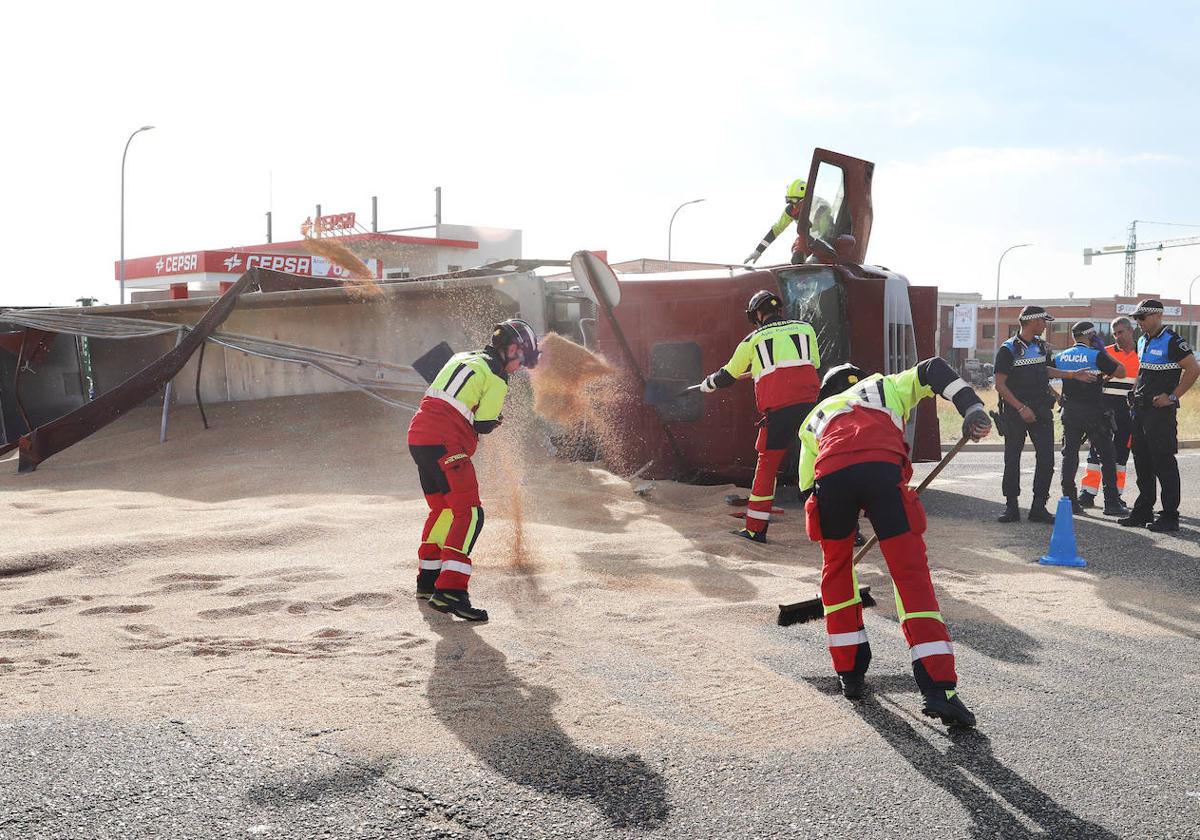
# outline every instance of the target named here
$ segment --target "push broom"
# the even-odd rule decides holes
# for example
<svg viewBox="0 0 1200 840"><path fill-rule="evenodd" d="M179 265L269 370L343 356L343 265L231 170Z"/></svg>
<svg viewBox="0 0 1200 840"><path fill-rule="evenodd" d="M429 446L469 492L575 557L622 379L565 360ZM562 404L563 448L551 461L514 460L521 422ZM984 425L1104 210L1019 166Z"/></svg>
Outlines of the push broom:
<svg viewBox="0 0 1200 840"><path fill-rule="evenodd" d="M804 601L779 606L778 625L785 626L817 620L824 616L824 607L819 594L817 597ZM928 486L968 442L970 438L964 434L921 482L915 490L919 494ZM873 535L870 539L854 556L852 563L856 566L878 541L878 537ZM870 586L860 587L859 594L864 608L876 606L877 601L870 595Z"/></svg>

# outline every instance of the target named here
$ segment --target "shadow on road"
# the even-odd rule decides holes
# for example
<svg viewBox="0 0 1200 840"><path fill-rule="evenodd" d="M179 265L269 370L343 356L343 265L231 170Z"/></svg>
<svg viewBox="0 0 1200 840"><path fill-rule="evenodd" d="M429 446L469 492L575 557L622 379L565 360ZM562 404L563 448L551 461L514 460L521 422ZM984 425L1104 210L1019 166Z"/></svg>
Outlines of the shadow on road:
<svg viewBox="0 0 1200 840"><path fill-rule="evenodd" d="M422 609L422 614L439 638L435 648L435 661L428 685L428 701L440 721L478 758L510 781L549 795L590 799L614 828L651 829L666 821L670 811L664 778L635 754L613 757L590 752L577 746L559 725L551 711L560 698L552 688L527 683L508 666L506 656L477 635L474 627Z"/></svg>
<svg viewBox="0 0 1200 840"><path fill-rule="evenodd" d="M905 677L883 675L868 678L871 691L863 702L848 705L899 755L924 777L957 799L972 819L969 836L976 838L1031 838L1052 837L1056 840L1118 840L1118 836L1077 816L993 756L990 740L979 730L951 730L945 736L951 745L944 752L894 709L885 694L894 693L913 694L913 682ZM840 695L837 678L818 675L804 679L817 690L828 695Z"/></svg>

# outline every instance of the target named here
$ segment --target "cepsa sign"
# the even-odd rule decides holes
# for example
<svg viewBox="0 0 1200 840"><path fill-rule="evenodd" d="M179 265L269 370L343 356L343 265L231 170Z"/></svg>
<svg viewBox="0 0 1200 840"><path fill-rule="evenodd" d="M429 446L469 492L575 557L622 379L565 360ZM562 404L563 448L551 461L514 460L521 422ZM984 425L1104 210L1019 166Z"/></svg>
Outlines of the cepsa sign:
<svg viewBox="0 0 1200 840"><path fill-rule="evenodd" d="M144 280L156 278L175 278L182 282L182 275L213 274L240 274L251 268L257 267L306 277L344 279L353 278L352 271L326 258L318 256L272 253L251 253L228 251L202 251L126 260L125 275L127 280ZM382 277L382 265L376 258L363 261L370 276L378 279ZM120 263L115 264L115 276L119 277Z"/></svg>

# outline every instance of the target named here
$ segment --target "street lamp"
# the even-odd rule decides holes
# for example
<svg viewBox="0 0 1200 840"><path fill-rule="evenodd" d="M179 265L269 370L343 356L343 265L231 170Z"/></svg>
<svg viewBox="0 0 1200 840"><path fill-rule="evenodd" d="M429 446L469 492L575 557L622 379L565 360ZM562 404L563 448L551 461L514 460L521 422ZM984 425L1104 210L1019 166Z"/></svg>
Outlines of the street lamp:
<svg viewBox="0 0 1200 840"><path fill-rule="evenodd" d="M1024 243L1010 246L1002 253L999 259L997 269L996 292L994 311L994 334L993 365L994 365L998 354L999 344L999 331L998 327L1000 302L1000 286L1001 268L1004 258L1008 252L1017 248L1030 247L1034 243Z"/></svg>
<svg viewBox="0 0 1200 840"><path fill-rule="evenodd" d="M677 213L685 206L705 201L707 199L701 198L685 202L677 207L672 215L669 226L668 233L667 271L671 271L672 230L674 221Z"/></svg>
<svg viewBox="0 0 1200 840"><path fill-rule="evenodd" d="M128 149L133 137L139 133L153 129L155 127L147 125L138 129L130 135L126 143L122 158L121 175L120 237L120 266L119 271L120 293L120 303L125 304L125 276L124 253L124 217L125 195L125 166Z"/></svg>

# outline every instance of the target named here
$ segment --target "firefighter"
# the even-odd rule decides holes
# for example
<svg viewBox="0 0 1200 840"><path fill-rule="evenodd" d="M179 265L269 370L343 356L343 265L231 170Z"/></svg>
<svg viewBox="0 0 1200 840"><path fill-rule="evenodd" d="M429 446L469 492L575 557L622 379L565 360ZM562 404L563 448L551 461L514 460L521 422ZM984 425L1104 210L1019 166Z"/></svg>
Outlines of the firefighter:
<svg viewBox="0 0 1200 840"><path fill-rule="evenodd" d="M539 355L537 336L528 323L512 318L494 326L489 344L482 349L455 354L444 366L428 388L408 429L408 443L430 511L422 532L416 590L418 598L427 599L434 609L476 622L488 621L487 611L472 605L467 591L473 567L470 554L485 521L475 470L471 460L481 435L494 431L501 423L509 376L522 367L535 368Z"/></svg>
<svg viewBox="0 0 1200 840"><path fill-rule="evenodd" d="M796 179L788 186L785 196L785 208L779 219L770 229L753 251L745 258L744 263L752 265L759 259L768 246L794 222L798 225L802 204L807 192L807 182L803 179ZM793 250L791 262L795 264L803 263L806 256L806 250L802 232L799 232Z"/></svg>
<svg viewBox="0 0 1200 840"><path fill-rule="evenodd" d="M1120 525L1128 527L1144 526L1155 532L1177 531L1179 527L1180 479L1176 455L1178 447L1177 428L1177 412L1181 399L1200 376L1200 367L1189 344L1163 324L1164 306L1159 300L1147 299L1140 302L1132 317L1137 320L1143 334L1138 342L1139 372L1132 398L1132 451L1137 478L1138 496L1129 516L1118 521ZM1161 486L1161 508L1157 519L1153 515L1157 492L1156 483Z"/></svg>
<svg viewBox="0 0 1200 840"><path fill-rule="evenodd" d="M1128 512L1121 497L1126 484L1132 422L1129 400L1138 374L1138 357L1131 318L1120 316L1110 322L1114 343L1105 347L1106 352L1125 368L1124 377L1108 377L1103 384L1103 402L1106 413L1111 413L1117 492L1121 508ZM1093 444L1089 451L1087 465L1080 492L1080 507L1093 508L1101 483L1101 461Z"/></svg>
<svg viewBox="0 0 1200 840"><path fill-rule="evenodd" d="M776 478L781 464L808 413L816 402L820 387L817 371L821 364L815 331L808 323L784 319L781 297L765 289L752 295L745 314L755 328L737 347L730 361L721 369L705 378L699 389L706 394L731 385L748 374L753 378L758 411L763 413L756 442L757 461L744 527L733 533L757 542L765 542L775 495Z"/></svg>
<svg viewBox="0 0 1200 840"><path fill-rule="evenodd" d="M1120 502L1112 438L1113 432L1111 415L1105 411L1102 381L1088 383L1070 380L1063 384L1061 417L1063 428L1061 479L1063 495L1070 499L1073 513L1078 514L1083 512L1077 493L1075 480L1080 446L1085 436L1089 440L1101 463L1105 499L1104 514L1110 516L1125 516L1128 512ZM1119 379L1127 375L1124 366L1108 354L1091 321L1080 321L1073 325L1074 345L1056 356L1054 367L1062 372L1088 370Z"/></svg>
<svg viewBox="0 0 1200 840"><path fill-rule="evenodd" d="M976 720L958 696L953 650L930 578L923 534L926 520L921 502L908 484L912 471L905 435L905 425L919 401L936 393L952 402L964 419L962 432L978 442L989 433L992 423L976 392L938 356L896 375L869 375L853 365L842 365L827 372L820 393L821 399L801 430L800 488L816 488L805 504L808 536L821 544L823 559L821 586L829 648L845 697L856 700L863 695L871 651L863 623L861 598L852 556L860 509L872 524L893 581L901 629L909 645L916 682L925 699L924 713L950 723L973 726Z"/></svg>
<svg viewBox="0 0 1200 840"><path fill-rule="evenodd" d="M997 520L1003 523L1019 522L1020 464L1026 436L1032 441L1035 453L1035 465L1029 521L1053 524L1054 516L1046 509L1054 467L1053 442L1053 417L1054 393L1048 385L1051 376L1094 383L1096 376L1090 371L1060 372L1049 365L1049 351L1041 335L1053 318L1042 306L1028 305L1019 314L1019 332L1000 346L994 368L996 389L1001 398L1001 432L1005 440L1002 491L1006 501L1005 511Z"/></svg>

